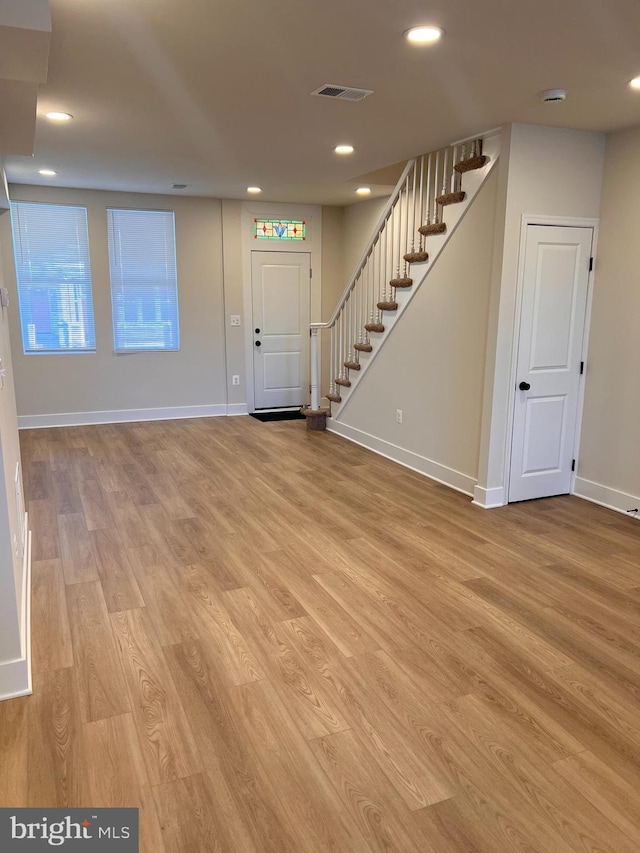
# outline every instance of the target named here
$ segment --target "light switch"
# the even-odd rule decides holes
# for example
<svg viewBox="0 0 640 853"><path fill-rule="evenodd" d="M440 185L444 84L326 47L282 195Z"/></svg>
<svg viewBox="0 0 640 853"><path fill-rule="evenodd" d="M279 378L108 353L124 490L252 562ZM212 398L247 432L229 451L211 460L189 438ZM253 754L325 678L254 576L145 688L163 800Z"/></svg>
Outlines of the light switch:
<svg viewBox="0 0 640 853"><path fill-rule="evenodd" d="M241 319L240 315L230 315L230 325L233 327L239 327L241 324Z"/></svg>

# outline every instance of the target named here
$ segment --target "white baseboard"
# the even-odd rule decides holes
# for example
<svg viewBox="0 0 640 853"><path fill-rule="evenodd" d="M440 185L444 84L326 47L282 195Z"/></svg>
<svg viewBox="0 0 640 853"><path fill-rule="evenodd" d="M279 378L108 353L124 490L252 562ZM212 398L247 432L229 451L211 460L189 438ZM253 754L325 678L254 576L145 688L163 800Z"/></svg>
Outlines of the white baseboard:
<svg viewBox="0 0 640 853"><path fill-rule="evenodd" d="M246 404L213 404L209 405L157 408L114 410L68 413L58 413L38 415L23 415L18 417L18 429L29 429L64 426L74 426L160 420L226 416L227 415L247 414Z"/></svg>
<svg viewBox="0 0 640 853"><path fill-rule="evenodd" d="M636 515L627 511L636 508L640 509L640 497L629 494L580 477L576 477L573 494L579 497L621 513L630 518L636 518L640 517L640 512Z"/></svg>
<svg viewBox="0 0 640 853"><path fill-rule="evenodd" d="M31 532L28 531L24 555L23 580L23 591L22 598L23 604L20 622L20 635L21 657L13 660L0 662L0 701L32 694L31 651ZM25 513L25 524L29 523Z"/></svg>
<svg viewBox="0 0 640 853"><path fill-rule="evenodd" d="M248 407L246 403L241 404L228 404L226 407L226 415L229 416L248 415Z"/></svg>
<svg viewBox="0 0 640 853"><path fill-rule="evenodd" d="M350 426L327 418L327 430L337 434L349 440L399 464L466 495L472 496L477 482L474 478L434 461Z"/></svg>
<svg viewBox="0 0 640 853"><path fill-rule="evenodd" d="M472 503L485 509L497 508L506 505L507 502L505 498L504 488L500 487L486 488L476 485L473 492L474 496Z"/></svg>

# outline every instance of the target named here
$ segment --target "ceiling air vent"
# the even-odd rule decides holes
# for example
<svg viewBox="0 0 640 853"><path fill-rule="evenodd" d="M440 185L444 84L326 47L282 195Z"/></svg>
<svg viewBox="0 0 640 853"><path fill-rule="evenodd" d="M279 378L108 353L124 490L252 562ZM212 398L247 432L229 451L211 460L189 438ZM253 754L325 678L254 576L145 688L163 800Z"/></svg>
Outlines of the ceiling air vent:
<svg viewBox="0 0 640 853"><path fill-rule="evenodd" d="M373 90L369 90L343 86L332 84L325 84L310 94L330 98L354 101L360 101L373 93Z"/></svg>
<svg viewBox="0 0 640 853"><path fill-rule="evenodd" d="M188 185L186 184L174 183L171 187L175 190L181 190L186 189Z"/></svg>

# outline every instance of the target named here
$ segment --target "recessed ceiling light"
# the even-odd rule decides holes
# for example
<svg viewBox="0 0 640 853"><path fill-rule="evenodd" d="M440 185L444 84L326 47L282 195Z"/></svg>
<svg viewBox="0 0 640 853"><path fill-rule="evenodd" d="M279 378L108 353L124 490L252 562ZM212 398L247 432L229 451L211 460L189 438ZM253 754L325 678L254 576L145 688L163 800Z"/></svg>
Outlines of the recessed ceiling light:
<svg viewBox="0 0 640 853"><path fill-rule="evenodd" d="M442 29L436 26L420 26L412 28L405 32L405 38L410 42L414 44L428 44L436 42L440 39L443 33Z"/></svg>
<svg viewBox="0 0 640 853"><path fill-rule="evenodd" d="M356 193L360 195L367 195L371 193L371 189L368 187L360 187L356 189Z"/></svg>
<svg viewBox="0 0 640 853"><path fill-rule="evenodd" d="M640 76L634 78L629 82L629 86L634 89L640 89Z"/></svg>
<svg viewBox="0 0 640 853"><path fill-rule="evenodd" d="M353 145L345 144L340 144L335 147L334 151L338 154L345 155L353 153L354 149Z"/></svg>
<svg viewBox="0 0 640 853"><path fill-rule="evenodd" d="M249 186L251 187L247 187L247 192L254 194L257 194L262 192L262 188L255 186Z"/></svg>
<svg viewBox="0 0 640 853"><path fill-rule="evenodd" d="M46 117L52 121L65 122L70 120L74 117L71 114L63 112L54 111L46 113Z"/></svg>
<svg viewBox="0 0 640 853"><path fill-rule="evenodd" d="M57 172L53 170L47 169L41 169L37 171L40 173L38 174L45 176L53 176L57 175Z"/></svg>

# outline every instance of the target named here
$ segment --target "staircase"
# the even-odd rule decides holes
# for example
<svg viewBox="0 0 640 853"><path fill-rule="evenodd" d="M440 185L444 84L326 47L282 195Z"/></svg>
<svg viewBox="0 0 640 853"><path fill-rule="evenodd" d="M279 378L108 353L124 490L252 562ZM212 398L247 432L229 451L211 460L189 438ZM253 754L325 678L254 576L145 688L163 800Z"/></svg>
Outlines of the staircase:
<svg viewBox="0 0 640 853"><path fill-rule="evenodd" d="M322 428L326 414L338 415L353 394L358 383L419 287L423 285L435 261L444 248L497 161L499 154L499 135L497 131L463 141L409 161L376 226L369 242L328 323L311 323L311 406L306 412L310 428ZM329 330L330 380L326 397L330 402L330 409L320 409L320 370L318 338L320 330Z"/></svg>

